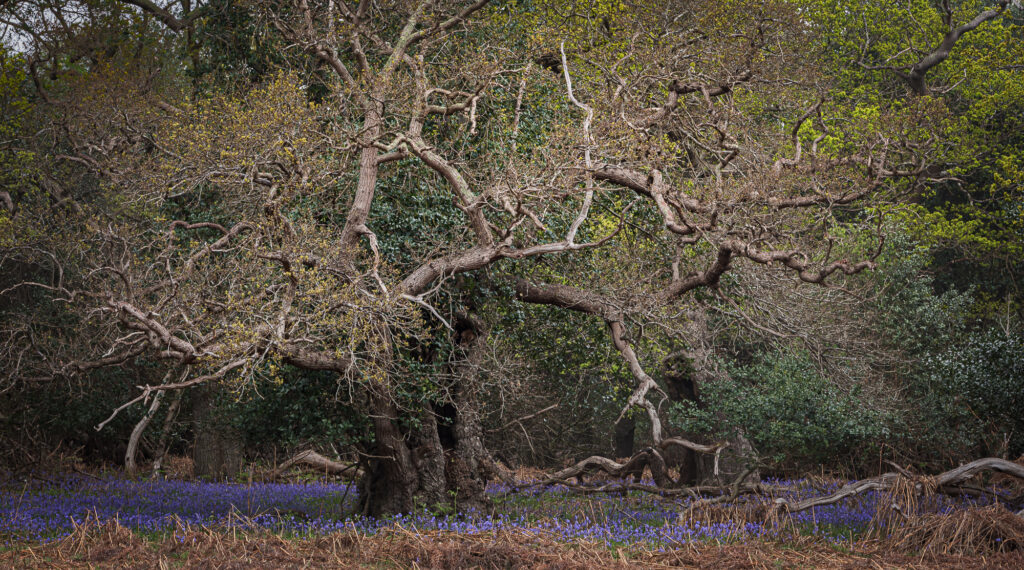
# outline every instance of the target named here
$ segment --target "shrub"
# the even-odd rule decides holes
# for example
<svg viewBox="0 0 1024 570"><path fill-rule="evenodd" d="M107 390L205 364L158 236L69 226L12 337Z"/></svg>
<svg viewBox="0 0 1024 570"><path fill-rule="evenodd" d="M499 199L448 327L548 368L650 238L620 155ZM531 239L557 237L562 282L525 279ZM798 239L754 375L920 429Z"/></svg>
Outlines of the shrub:
<svg viewBox="0 0 1024 570"><path fill-rule="evenodd" d="M932 446L963 457L982 455L1007 455L1014 458L1024 452L1024 336L992 328L972 334L923 361L923 373L916 378L914 389L916 408L922 412L922 430Z"/></svg>
<svg viewBox="0 0 1024 570"><path fill-rule="evenodd" d="M846 389L835 385L820 375L807 354L775 352L762 355L753 365L731 368L730 377L707 383L702 388L699 403L683 402L675 406L675 421L688 432L715 438L730 438L741 432L754 444L762 459L780 466L784 464L795 466L822 463L834 464L841 459L858 460L870 457L876 446L888 438L894 419L891 414L865 396L859 388Z"/></svg>

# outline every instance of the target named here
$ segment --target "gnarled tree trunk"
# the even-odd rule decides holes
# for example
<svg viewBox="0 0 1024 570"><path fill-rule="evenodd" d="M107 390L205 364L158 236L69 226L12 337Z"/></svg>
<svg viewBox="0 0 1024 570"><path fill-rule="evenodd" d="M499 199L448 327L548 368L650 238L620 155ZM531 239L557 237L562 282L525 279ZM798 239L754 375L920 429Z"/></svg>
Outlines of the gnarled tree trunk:
<svg viewBox="0 0 1024 570"><path fill-rule="evenodd" d="M363 509L366 514L377 516L407 512L422 508L438 511L483 509L490 503L484 491L487 479L499 474L497 466L483 445L481 419L478 400L478 373L486 341L486 330L474 316L460 316L456 323L456 340L465 355L454 367L455 384L452 388L453 403L428 404L421 412L418 427L401 429L398 419L398 409L391 398L382 394L371 395L371 404L374 410L375 443L369 460L370 467L363 480Z"/></svg>
<svg viewBox="0 0 1024 570"><path fill-rule="evenodd" d="M481 391L480 380L480 370L486 348L487 330L479 319L469 313L461 313L456 320L458 342L466 357L454 367L458 384L454 393L455 404L454 433L455 438L454 449L450 450L446 466L449 479L455 488L458 504L466 508L485 509L490 503L484 491L487 480L502 476L500 468L484 446L482 420L478 395Z"/></svg>

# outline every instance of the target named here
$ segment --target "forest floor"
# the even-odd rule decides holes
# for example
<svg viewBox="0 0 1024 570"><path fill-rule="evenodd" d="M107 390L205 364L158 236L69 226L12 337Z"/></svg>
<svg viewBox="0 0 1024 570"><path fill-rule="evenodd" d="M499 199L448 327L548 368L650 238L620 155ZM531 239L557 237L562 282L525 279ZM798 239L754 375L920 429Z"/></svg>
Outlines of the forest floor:
<svg viewBox="0 0 1024 570"><path fill-rule="evenodd" d="M107 474L36 474L4 477L0 472L0 568L687 568L1024 568L1024 520L994 501L931 495L903 505L899 518L883 507L893 504L894 497L868 493L843 502L796 513L770 514L771 497L747 496L728 506L704 505L688 510L690 499L663 497L651 492L581 495L561 486L518 488L499 483L488 486L494 507L487 513L453 513L440 506L385 520L375 520L353 514L357 499L354 490L342 482L266 483L209 483L179 480L134 480ZM838 480L806 479L770 482L789 499L825 493L844 483Z"/></svg>
<svg viewBox="0 0 1024 570"><path fill-rule="evenodd" d="M691 543L661 552L638 549L609 549L600 544L556 541L536 533L513 531L469 535L451 532L394 530L373 535L340 532L318 537L286 538L271 532L239 533L198 527L174 536L150 537L113 523L100 526L84 526L59 541L43 544L22 543L0 549L0 568L182 568L186 569L287 568L431 568L446 569L485 568L489 569L682 568L737 569L824 568L1024 568L1024 550L968 555L897 552L878 544L862 543L849 550L813 540L791 541L757 541L728 544L713 542Z"/></svg>

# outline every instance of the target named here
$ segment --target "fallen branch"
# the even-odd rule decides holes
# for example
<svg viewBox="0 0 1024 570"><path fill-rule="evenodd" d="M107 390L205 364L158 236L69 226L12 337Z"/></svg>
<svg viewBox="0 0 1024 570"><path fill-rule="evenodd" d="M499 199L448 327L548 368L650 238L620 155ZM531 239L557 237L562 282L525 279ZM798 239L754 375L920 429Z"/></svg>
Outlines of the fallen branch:
<svg viewBox="0 0 1024 570"><path fill-rule="evenodd" d="M696 507L732 502L742 495L754 494L771 496L786 490L775 486L744 482L752 472L748 469L730 485L683 487L667 487L671 482L664 470L660 455L655 448L646 448L623 463L599 456L592 456L536 482L519 487L519 489L557 484L582 494L621 494L630 491L646 492L668 498L685 496L699 499L682 516L686 515ZM1019 516L1024 517L1024 497L1008 498L978 486L965 484L981 472L994 471L1024 480L1024 465L997 458L984 458L966 464L933 477L919 479L903 469L848 484L832 494L791 502L783 497L773 500L777 508L783 508L792 513L815 507L832 504L868 491L890 491L901 481L910 480L917 494L924 494L926 485L934 491L952 496L968 495L989 497L1005 504ZM597 486L569 483L570 479L598 471L624 480ZM655 485L639 483L639 479L646 467L651 467L655 480ZM701 446L712 452L720 450L722 446Z"/></svg>
<svg viewBox="0 0 1024 570"><path fill-rule="evenodd" d="M334 461L312 450L306 450L295 455L276 468L270 475L270 479L275 479L281 475L284 471L296 464L303 464L311 466L322 472L329 474L342 474L353 469L356 469L352 476L353 478L359 476L358 463L347 464L349 465Z"/></svg>
<svg viewBox="0 0 1024 570"><path fill-rule="evenodd" d="M679 514L679 521L683 522L691 513L700 508L716 504L731 502L738 498L744 492L750 492L749 489L757 489L757 486L744 486L743 483L749 476L755 472L755 468L747 467L741 474L728 488L728 493L722 493L718 497L711 499L706 498L692 502L683 513Z"/></svg>
<svg viewBox="0 0 1024 570"><path fill-rule="evenodd" d="M578 479L584 474L589 472L602 471L615 478L639 480L642 476L645 468L650 468L655 484L660 488L670 487L672 480L668 475L663 456L656 448L648 447L637 453L624 463L619 463L613 460L600 456L592 456L557 472L544 479L528 486L539 486L563 483L568 479L574 477Z"/></svg>
<svg viewBox="0 0 1024 570"><path fill-rule="evenodd" d="M650 462L649 447L629 458L627 462L623 464L618 463L609 458L596 455L588 457L581 462L557 472L546 478L531 485L550 485L563 482L567 479L574 477L579 479L583 474L601 471L613 477L624 479L631 477L640 478L644 469Z"/></svg>
<svg viewBox="0 0 1024 570"><path fill-rule="evenodd" d="M704 499L708 497L721 497L735 494L730 500L737 498L742 495L754 494L763 495L784 492L784 488L753 483L747 483L740 486L731 485L719 486L714 485L704 486L687 486L667 489L648 484L640 483L615 482L597 486L582 485L565 482L560 484L566 488L582 495L595 494L624 494L629 491L634 491L652 494L667 498L673 498L682 497L696 499Z"/></svg>

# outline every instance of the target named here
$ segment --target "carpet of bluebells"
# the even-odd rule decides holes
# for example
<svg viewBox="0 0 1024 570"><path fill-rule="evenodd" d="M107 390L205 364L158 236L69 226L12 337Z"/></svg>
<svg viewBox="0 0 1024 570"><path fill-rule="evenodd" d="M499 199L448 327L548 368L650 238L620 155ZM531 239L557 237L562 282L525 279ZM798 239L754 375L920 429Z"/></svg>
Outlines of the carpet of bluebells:
<svg viewBox="0 0 1024 570"><path fill-rule="evenodd" d="M316 536L338 531L372 534L383 528L399 526L411 531L436 530L472 534L503 530L528 530L559 540L582 540L617 547L638 545L659 550L692 541L713 540L724 541L776 536L780 529L764 523L738 522L680 522L679 513L686 508L685 500L667 500L652 493L632 492L627 496L603 495L580 496L563 487L513 489L504 484L492 484L487 488L495 503L494 512L438 515L425 512L384 519L372 519L354 514L357 501L356 491L342 483L325 482L298 484L258 483L246 484L191 482L171 480L131 480L76 475L10 478L0 483L0 543L9 544L15 541L51 541L67 535L86 521L115 521L138 532L157 534L171 532L185 524L220 528L263 529L291 536ZM835 505L820 507L791 515L802 533L837 542L850 541L865 529L875 512L878 496L868 494ZM839 486L809 485L802 481L772 482L786 489L782 495L792 500L831 491ZM965 503L937 497L939 512L957 508Z"/></svg>

